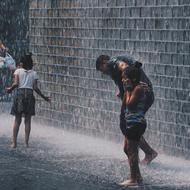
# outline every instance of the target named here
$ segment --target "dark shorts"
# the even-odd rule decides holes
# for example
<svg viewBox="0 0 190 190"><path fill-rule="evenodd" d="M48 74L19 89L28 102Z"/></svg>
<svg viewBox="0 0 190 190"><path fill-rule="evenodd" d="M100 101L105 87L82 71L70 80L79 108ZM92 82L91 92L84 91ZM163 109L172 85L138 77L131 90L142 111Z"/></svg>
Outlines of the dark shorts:
<svg viewBox="0 0 190 190"><path fill-rule="evenodd" d="M144 133L146 129L146 122L140 123L135 123L135 122L129 125L127 123L125 119L125 114L121 114L120 117L120 128L122 132L122 134L126 137L128 138L126 139L132 140L139 141L141 137Z"/></svg>
<svg viewBox="0 0 190 190"><path fill-rule="evenodd" d="M139 141L141 137L144 133L146 128L146 124L143 124L138 123L128 126L127 125L125 131L124 136L128 138L126 139L132 140Z"/></svg>
<svg viewBox="0 0 190 190"><path fill-rule="evenodd" d="M13 105L11 110L11 114L14 115L23 115L21 116L31 115L29 116L35 115L35 98L33 94L33 90L32 89L28 89L24 88L26 89L18 89L16 94L14 98Z"/></svg>

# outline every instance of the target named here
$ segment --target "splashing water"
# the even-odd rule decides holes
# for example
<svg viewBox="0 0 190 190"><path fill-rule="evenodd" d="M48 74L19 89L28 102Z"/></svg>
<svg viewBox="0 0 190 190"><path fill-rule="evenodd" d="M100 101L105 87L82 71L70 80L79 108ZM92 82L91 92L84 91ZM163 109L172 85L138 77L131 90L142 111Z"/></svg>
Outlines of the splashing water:
<svg viewBox="0 0 190 190"><path fill-rule="evenodd" d="M15 157L9 156L9 152L13 152L9 147L10 140L12 135L12 127L13 117L5 114L1 114L0 117L0 129L1 149L7 154L3 161L1 157L1 162L5 164L19 162L20 158L22 160L22 164L17 166L17 170L21 170L24 171L26 176L30 175L32 176L36 173L44 173L46 176L51 175L54 183L57 180L61 179L57 184L62 183L69 175L71 180L72 179L83 181L82 186L84 190L85 183L88 187L93 184L99 184L103 188L103 183L109 184L114 189L118 189L113 185L127 178L129 172L128 167L127 160L123 152L122 144L118 144L101 139L87 136L80 134L71 133L59 128L43 126L33 122L32 127L30 143L30 148L26 149L24 146L24 134L23 123L21 126L18 138L18 147L14 152ZM140 166L142 175L146 184L152 185L152 188L165 186L169 187L190 186L190 161L183 159L163 155L159 155L149 166ZM36 164L28 164L28 159L32 162ZM4 174L0 173L0 177L2 178ZM142 157L143 153L140 153L140 157ZM23 164L26 162L27 160L27 164Z"/></svg>

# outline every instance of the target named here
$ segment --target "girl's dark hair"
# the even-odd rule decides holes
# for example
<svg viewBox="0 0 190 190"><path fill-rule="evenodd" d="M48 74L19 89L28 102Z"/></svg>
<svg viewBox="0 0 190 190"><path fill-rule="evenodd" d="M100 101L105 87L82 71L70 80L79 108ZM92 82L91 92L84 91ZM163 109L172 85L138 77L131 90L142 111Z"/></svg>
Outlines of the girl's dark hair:
<svg viewBox="0 0 190 190"><path fill-rule="evenodd" d="M123 77L129 78L133 83L139 83L140 81L141 75L140 68L138 68L134 66L130 66L128 67L123 71L122 76Z"/></svg>
<svg viewBox="0 0 190 190"><path fill-rule="evenodd" d="M111 58L107 55L101 55L97 58L96 63L96 70L99 70L101 66L105 60L109 61L110 59Z"/></svg>
<svg viewBox="0 0 190 190"><path fill-rule="evenodd" d="M21 57L20 61L23 65L23 68L27 70L31 70L33 67L32 53L28 53L30 54L26 54Z"/></svg>

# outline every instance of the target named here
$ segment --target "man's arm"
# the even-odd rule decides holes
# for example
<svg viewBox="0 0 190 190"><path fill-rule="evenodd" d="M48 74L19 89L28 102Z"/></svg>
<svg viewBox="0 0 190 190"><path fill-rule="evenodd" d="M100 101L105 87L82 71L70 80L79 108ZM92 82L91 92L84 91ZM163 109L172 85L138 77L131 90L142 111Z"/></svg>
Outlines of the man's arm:
<svg viewBox="0 0 190 190"><path fill-rule="evenodd" d="M114 82L118 88L119 89L119 93L117 93L117 97L121 98L121 100L123 99L124 91L122 82L121 77L121 73L122 73L119 69L118 67L117 60L116 58L112 58L108 63L109 75Z"/></svg>

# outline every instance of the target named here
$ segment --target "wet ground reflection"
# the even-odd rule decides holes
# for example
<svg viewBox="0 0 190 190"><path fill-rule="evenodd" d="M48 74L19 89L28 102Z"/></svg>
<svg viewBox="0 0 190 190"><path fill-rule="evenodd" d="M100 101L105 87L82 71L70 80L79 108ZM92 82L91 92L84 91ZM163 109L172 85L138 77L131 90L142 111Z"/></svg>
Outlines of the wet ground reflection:
<svg viewBox="0 0 190 190"><path fill-rule="evenodd" d="M82 135L66 132L61 129L57 129L52 127L41 126L36 124L33 125L31 135L30 146L27 150L24 145L23 126L21 126L20 133L18 139L18 147L15 151L9 147L12 130L11 126L12 122L12 116L2 115L0 117L4 122L0 124L0 156L0 189L5 190L44 190L60 190L108 190L113 190L122 189L116 184L119 182L127 178L128 172L128 167L123 153L122 152L122 144L116 144L112 142L108 142L101 139L93 138ZM134 187L129 189L147 189L158 190L163 189L172 190L177 189L190 190L190 161L161 155L149 166L141 166L142 173L144 177L145 186L139 187Z"/></svg>

